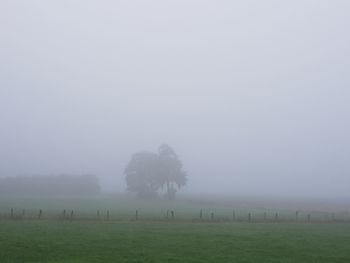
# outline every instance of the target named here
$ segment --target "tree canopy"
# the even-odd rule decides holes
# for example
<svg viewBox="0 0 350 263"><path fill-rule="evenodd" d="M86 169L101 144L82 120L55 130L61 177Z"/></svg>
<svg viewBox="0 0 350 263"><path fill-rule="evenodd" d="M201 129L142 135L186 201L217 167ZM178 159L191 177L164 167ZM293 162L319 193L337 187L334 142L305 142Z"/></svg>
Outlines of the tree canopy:
<svg viewBox="0 0 350 263"><path fill-rule="evenodd" d="M158 149L158 153L146 152L140 152L133 154L125 170L127 187L128 191L137 193L141 197L154 197L165 188L165 196L170 199L174 198L178 189L186 185L187 181L187 175L182 166L182 163L173 149L168 144L163 144Z"/></svg>

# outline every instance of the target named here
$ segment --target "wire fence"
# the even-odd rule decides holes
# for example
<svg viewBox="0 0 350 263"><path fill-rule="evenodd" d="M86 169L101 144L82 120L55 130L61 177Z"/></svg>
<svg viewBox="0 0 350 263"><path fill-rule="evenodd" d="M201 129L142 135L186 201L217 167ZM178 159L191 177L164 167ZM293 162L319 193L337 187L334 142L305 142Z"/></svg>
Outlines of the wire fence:
<svg viewBox="0 0 350 263"><path fill-rule="evenodd" d="M177 222L211 222L215 223L224 222L274 223L350 223L350 212L321 212L299 211L301 210L286 212L273 211L269 210L255 212L235 210L215 213L215 211L201 209L198 211L185 211L170 209L165 210L163 209L156 213L153 211L144 211L140 209L125 211L117 211L109 209L104 209L93 211L83 211L68 209L63 209L60 211L53 211L41 209L33 210L11 208L0 213L0 220L50 220L73 221L98 221L102 222L125 221L154 221Z"/></svg>

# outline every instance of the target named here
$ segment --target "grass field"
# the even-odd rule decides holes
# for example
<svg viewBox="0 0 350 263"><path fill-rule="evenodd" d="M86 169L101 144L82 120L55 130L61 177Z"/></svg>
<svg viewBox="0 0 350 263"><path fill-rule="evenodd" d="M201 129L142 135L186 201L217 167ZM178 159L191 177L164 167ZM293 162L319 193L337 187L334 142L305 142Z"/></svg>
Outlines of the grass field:
<svg viewBox="0 0 350 263"><path fill-rule="evenodd" d="M346 224L303 224L281 223L203 223L117 222L110 223L92 222L25 221L2 221L0 225L0 262L4 263L11 262L116 262L309 262L350 262L350 226Z"/></svg>
<svg viewBox="0 0 350 263"><path fill-rule="evenodd" d="M99 198L97 199L1 199L0 204L0 262L53 262L191 262L350 262L350 223L338 221L330 222L325 216L330 213L318 210L301 210L299 221L295 222L295 208L281 209L249 205L232 204L231 202L179 200L175 202L153 201L144 201L110 198ZM175 219L166 219L167 210L175 210ZM39 209L43 210L42 218L38 221L37 214ZM305 219L307 213L313 216L310 224ZM67 210L67 218L62 220L62 209ZM252 213L252 222L247 222L247 212ZM199 220L198 212L203 209L203 220ZM139 210L139 219L135 221L135 210ZM274 220L275 211L279 214L279 221ZM233 207L236 213L236 220L232 220ZM110 210L110 220L106 218L106 210ZM74 209L74 217L70 218L68 213ZM269 218L264 222L262 218L265 212ZM215 219L211 220L210 215L215 211ZM100 210L100 218L97 218L96 210ZM9 216L12 208L14 217ZM20 215L25 208L25 216Z"/></svg>

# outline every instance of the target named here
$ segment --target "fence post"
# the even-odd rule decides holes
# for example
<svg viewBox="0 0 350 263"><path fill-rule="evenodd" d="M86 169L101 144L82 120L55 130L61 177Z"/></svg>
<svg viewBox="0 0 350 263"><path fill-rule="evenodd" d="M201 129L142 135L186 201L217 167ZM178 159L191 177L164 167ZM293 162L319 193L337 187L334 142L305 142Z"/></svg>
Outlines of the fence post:
<svg viewBox="0 0 350 263"><path fill-rule="evenodd" d="M42 215L42 210L41 209L39 210L38 219L41 219Z"/></svg>
<svg viewBox="0 0 350 263"><path fill-rule="evenodd" d="M173 220L174 218L174 212L175 211L171 210L171 216Z"/></svg>
<svg viewBox="0 0 350 263"><path fill-rule="evenodd" d="M14 213L14 211L12 207L11 209L11 219L13 219Z"/></svg>
<svg viewBox="0 0 350 263"><path fill-rule="evenodd" d="M138 220L138 210L136 210L135 213L135 220Z"/></svg>
<svg viewBox="0 0 350 263"><path fill-rule="evenodd" d="M213 222L214 218L214 212L212 212L211 215L211 219Z"/></svg>
<svg viewBox="0 0 350 263"><path fill-rule="evenodd" d="M75 211L71 210L70 217L71 220L73 220L74 212Z"/></svg>
<svg viewBox="0 0 350 263"><path fill-rule="evenodd" d="M203 216L202 212L202 208L200 211L199 218L200 216L200 220L202 220L202 214Z"/></svg>
<svg viewBox="0 0 350 263"><path fill-rule="evenodd" d="M295 220L298 221L299 210L298 212L298 209L295 213Z"/></svg>

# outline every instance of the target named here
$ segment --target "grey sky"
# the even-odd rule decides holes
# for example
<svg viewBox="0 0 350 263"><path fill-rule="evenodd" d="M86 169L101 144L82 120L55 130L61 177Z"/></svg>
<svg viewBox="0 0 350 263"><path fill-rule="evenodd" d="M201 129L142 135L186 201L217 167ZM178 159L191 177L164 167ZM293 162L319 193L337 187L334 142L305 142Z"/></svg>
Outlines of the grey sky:
<svg viewBox="0 0 350 263"><path fill-rule="evenodd" d="M350 174L350 31L350 1L329 0L281 1L166 1L162 0L136 1L32 1L1 0L0 8L0 177L22 174L94 173L100 176L106 189L125 190L123 170L132 153L141 150L154 150L163 142L169 143L179 154L189 175L188 192L218 192L247 194L337 196L349 196Z"/></svg>

